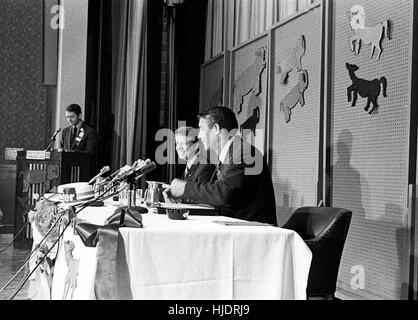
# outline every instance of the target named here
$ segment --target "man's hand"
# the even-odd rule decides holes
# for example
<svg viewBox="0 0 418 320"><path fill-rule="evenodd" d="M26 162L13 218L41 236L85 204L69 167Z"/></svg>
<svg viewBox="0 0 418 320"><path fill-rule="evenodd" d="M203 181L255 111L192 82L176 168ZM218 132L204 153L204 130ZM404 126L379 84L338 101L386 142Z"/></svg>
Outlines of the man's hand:
<svg viewBox="0 0 418 320"><path fill-rule="evenodd" d="M163 193L162 193L164 198L164 202L167 203L179 203L180 201L174 198L173 197L170 190L170 187L166 187L168 188L164 189Z"/></svg>
<svg viewBox="0 0 418 320"><path fill-rule="evenodd" d="M186 182L186 181L178 179L174 179L171 183L170 188L170 192L172 197L177 198L182 197L184 193Z"/></svg>

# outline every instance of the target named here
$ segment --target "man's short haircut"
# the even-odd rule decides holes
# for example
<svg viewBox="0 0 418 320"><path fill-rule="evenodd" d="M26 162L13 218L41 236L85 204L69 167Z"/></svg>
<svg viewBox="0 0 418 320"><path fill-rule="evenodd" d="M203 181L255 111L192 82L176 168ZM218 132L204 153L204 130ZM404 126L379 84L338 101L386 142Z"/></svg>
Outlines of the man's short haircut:
<svg viewBox="0 0 418 320"><path fill-rule="evenodd" d="M78 116L82 113L81 108L78 104L71 104L66 107L66 111L70 112L74 112Z"/></svg>
<svg viewBox="0 0 418 320"><path fill-rule="evenodd" d="M186 141L194 144L195 143L198 141L198 129L188 126L182 126L184 127L179 127L175 132L175 136L181 136L186 137Z"/></svg>
<svg viewBox="0 0 418 320"><path fill-rule="evenodd" d="M228 132L234 129L238 129L238 124L235 113L229 108L224 106L215 106L217 107L212 107L198 114L198 119L207 119L210 129L216 123L219 125L220 129L226 129Z"/></svg>

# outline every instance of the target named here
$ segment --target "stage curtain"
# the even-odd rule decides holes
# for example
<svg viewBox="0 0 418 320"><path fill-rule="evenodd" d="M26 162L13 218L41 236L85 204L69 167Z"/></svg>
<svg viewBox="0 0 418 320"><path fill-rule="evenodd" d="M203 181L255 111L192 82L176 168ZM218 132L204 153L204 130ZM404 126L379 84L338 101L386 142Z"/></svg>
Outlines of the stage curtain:
<svg viewBox="0 0 418 320"><path fill-rule="evenodd" d="M147 92L147 68L146 64L147 56L147 0L120 0L112 2L112 109L115 119L114 132L112 142L112 164L113 170L126 164L131 164L138 157L145 159L146 122Z"/></svg>

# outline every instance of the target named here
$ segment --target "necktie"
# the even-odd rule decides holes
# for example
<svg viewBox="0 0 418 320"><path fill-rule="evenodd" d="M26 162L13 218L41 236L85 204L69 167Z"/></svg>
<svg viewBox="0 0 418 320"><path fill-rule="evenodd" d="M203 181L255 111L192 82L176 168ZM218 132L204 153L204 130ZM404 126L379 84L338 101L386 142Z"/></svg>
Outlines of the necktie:
<svg viewBox="0 0 418 320"><path fill-rule="evenodd" d="M74 142L76 138L77 130L77 129L74 125L72 128L72 131L70 139L70 147L72 150Z"/></svg>
<svg viewBox="0 0 418 320"><path fill-rule="evenodd" d="M218 179L219 177L222 166L222 163L219 161L216 167L216 172Z"/></svg>
<svg viewBox="0 0 418 320"><path fill-rule="evenodd" d="M187 178L187 173L188 175L189 169L187 165L186 166L184 173L184 179Z"/></svg>

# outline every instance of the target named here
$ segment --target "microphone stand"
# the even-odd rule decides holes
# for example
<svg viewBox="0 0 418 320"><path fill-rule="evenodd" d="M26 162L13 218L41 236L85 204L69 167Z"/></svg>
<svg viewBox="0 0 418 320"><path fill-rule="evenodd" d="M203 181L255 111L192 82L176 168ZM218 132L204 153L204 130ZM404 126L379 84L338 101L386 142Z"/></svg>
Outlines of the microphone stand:
<svg viewBox="0 0 418 320"><path fill-rule="evenodd" d="M128 204L125 210L123 208L121 211L120 221L120 225L124 225L125 216L125 212L128 211L132 214L132 213L136 213L141 216L141 211L143 214L143 208L141 209L142 208L136 206L136 183L135 174L132 174L128 176L126 181L129 187L128 192ZM132 197L132 193L134 194Z"/></svg>
<svg viewBox="0 0 418 320"><path fill-rule="evenodd" d="M55 141L56 139L56 135L57 135L59 131L56 131L48 144L44 151L46 152L51 150L49 150L52 145Z"/></svg>
<svg viewBox="0 0 418 320"><path fill-rule="evenodd" d="M45 152L49 151L51 150L49 150L52 144L55 140L55 139L56 138L52 139L51 140L45 149Z"/></svg>

